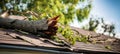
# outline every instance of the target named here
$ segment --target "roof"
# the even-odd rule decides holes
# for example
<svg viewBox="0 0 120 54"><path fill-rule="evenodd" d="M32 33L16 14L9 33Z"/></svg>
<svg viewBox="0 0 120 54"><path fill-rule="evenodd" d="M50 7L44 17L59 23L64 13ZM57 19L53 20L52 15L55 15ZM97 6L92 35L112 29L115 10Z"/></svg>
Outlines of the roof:
<svg viewBox="0 0 120 54"><path fill-rule="evenodd" d="M98 37L95 35L99 35L97 33L85 30L84 30L77 28L73 27L71 28L79 33L81 33L86 35L90 34L94 37L91 38L91 40L93 39L98 40L104 39L111 40L110 41L105 42L104 40L104 44L103 42L99 43L99 42L96 44L90 43L78 42L70 48L65 46L58 46L54 44L50 43L46 41L45 40L47 39L43 38L30 34L24 34L20 32L10 29L6 29L0 28L0 48L2 45L2 48L4 44L4 46L6 45L7 47L11 46L15 46L22 47L20 46L26 47L30 47L49 50L62 51L67 52L71 52L82 53L80 52L86 53L90 53L88 52L95 53L120 53L120 39L114 38L107 36L103 35L99 36ZM109 45L108 44L113 48L111 49L107 49L106 50L105 45ZM18 37L15 36L22 36L20 37L28 39L27 41L22 39ZM97 37L98 38L97 39L95 38ZM113 40L115 41L111 41L112 40ZM51 39L50 41L52 41Z"/></svg>

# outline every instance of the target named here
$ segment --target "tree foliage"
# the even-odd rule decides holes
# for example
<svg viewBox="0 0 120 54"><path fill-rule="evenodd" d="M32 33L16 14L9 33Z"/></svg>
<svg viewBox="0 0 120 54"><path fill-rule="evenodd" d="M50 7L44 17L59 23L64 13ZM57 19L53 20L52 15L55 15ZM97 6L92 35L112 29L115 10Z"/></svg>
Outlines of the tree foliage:
<svg viewBox="0 0 120 54"><path fill-rule="evenodd" d="M32 11L37 13L40 14L39 17L36 17L28 15L30 17L28 18L33 18L34 21L34 19L37 20L43 18L49 18L57 15L61 15L60 20L59 18L59 22L65 25L66 24L68 24L74 20L75 17L76 19L77 17L78 21L82 21L82 19L88 18L89 12L90 14L91 6L91 0L1 0L0 3L0 7L2 11L4 11L10 9L14 10L15 11L19 11L23 12ZM81 8L80 9L79 5L83 5L82 3L83 3L85 2L88 4L86 5L85 5Z"/></svg>
<svg viewBox="0 0 120 54"><path fill-rule="evenodd" d="M115 25L113 24L107 24L104 20L103 18L99 18L95 19L96 18L90 18L88 25L87 27L87 25L83 26L83 30L84 29L91 31L97 31L97 28L101 29L99 28L103 29L103 30L102 34L107 33L109 33L110 36L112 33L112 36L115 36L115 30L114 32L115 28Z"/></svg>
<svg viewBox="0 0 120 54"><path fill-rule="evenodd" d="M108 32L110 36L112 34L114 38L115 34L115 30L114 32L115 28L115 25L113 24L106 24L104 20L103 19L102 17L101 19L101 23L104 24L100 26L104 29L103 34L106 32Z"/></svg>
<svg viewBox="0 0 120 54"><path fill-rule="evenodd" d="M73 45L77 42L76 41L87 43L88 43L88 36L82 34L78 34L74 33L77 31L70 30L72 29L68 26L67 25L64 29L64 27L60 27L58 30L58 33L60 33L65 37L67 42L68 42L72 45Z"/></svg>
<svg viewBox="0 0 120 54"><path fill-rule="evenodd" d="M95 19L94 21L91 17L90 19L89 24L89 29L87 30L91 31L95 31L95 30L99 24L99 21Z"/></svg>

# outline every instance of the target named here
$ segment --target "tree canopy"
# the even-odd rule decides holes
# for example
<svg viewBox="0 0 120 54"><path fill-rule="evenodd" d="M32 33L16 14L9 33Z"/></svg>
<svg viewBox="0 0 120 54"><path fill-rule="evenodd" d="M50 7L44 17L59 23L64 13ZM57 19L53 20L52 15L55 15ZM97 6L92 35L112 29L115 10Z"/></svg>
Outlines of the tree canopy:
<svg viewBox="0 0 120 54"><path fill-rule="evenodd" d="M6 10L11 9L15 11L19 11L23 12L32 11L38 13L39 15L38 17L27 15L27 16L33 20L37 20L43 18L49 18L54 16L59 15L61 16L59 20L59 22L65 25L66 23L66 25L73 21L76 17L78 21L81 22L82 20L83 19L88 18L91 8L91 0L1 0L0 3L0 7L1 11L5 11ZM80 7L81 6L83 7Z"/></svg>

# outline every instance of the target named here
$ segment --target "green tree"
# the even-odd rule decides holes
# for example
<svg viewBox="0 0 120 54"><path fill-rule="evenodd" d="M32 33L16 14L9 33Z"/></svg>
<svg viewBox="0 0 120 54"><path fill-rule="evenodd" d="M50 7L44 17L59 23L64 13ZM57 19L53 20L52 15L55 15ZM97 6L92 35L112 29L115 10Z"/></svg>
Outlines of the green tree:
<svg viewBox="0 0 120 54"><path fill-rule="evenodd" d="M99 18L95 19L96 18L90 18L89 23L87 25L83 26L83 30L84 29L91 31L95 31L96 32L98 27L103 29L103 30L102 34L107 33L109 33L110 36L111 34L114 38L115 34L115 25L113 24L109 24L105 23L104 19L103 18Z"/></svg>
<svg viewBox="0 0 120 54"><path fill-rule="evenodd" d="M106 24L104 20L103 19L102 17L101 19L101 23L104 24L100 26L104 29L103 34L106 32L108 32L110 36L111 35L111 33L114 38L116 34L115 31L115 25L113 24Z"/></svg>
<svg viewBox="0 0 120 54"><path fill-rule="evenodd" d="M99 20L94 19L96 20L92 20L92 18L90 18L89 25L89 29L87 30L92 31L96 31L94 30L98 27L99 23Z"/></svg>
<svg viewBox="0 0 120 54"><path fill-rule="evenodd" d="M92 17L88 20L90 21L84 26L81 28L83 29L91 31L96 31L96 29L99 25L100 24L100 20L98 19L96 19Z"/></svg>
<svg viewBox="0 0 120 54"><path fill-rule="evenodd" d="M0 3L0 9L3 11L10 9L14 10L15 11L19 11L23 12L32 11L37 13L40 14L39 17L32 17L34 16L30 17L37 20L43 18L49 18L57 15L61 15L60 20L59 18L59 22L65 25L66 23L66 25L73 21L75 17L76 18L77 18L80 23L82 20L83 19L88 18L89 12L90 14L91 6L91 0L1 0ZM85 3L86 1L87 5L82 6L84 7L79 8L79 5L84 5L81 3Z"/></svg>

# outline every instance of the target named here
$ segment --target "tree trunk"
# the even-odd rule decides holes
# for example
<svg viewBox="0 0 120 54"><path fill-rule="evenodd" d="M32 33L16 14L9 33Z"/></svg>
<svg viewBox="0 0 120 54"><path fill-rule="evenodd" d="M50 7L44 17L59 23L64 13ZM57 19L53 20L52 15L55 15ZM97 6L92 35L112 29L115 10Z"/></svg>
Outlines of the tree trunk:
<svg viewBox="0 0 120 54"><path fill-rule="evenodd" d="M38 33L43 30L47 30L48 28L47 19L37 20L39 21L34 21L20 20L16 19L4 18L0 17L0 27L14 29L16 29L28 32L37 34Z"/></svg>

